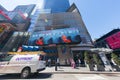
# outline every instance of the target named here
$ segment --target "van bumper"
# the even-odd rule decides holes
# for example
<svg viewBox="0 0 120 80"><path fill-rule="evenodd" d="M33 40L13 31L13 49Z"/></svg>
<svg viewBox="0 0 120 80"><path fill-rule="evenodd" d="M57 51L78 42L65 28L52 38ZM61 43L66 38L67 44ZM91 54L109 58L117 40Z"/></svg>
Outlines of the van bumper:
<svg viewBox="0 0 120 80"><path fill-rule="evenodd" d="M45 70L47 68L43 68L41 69L37 69L37 72Z"/></svg>

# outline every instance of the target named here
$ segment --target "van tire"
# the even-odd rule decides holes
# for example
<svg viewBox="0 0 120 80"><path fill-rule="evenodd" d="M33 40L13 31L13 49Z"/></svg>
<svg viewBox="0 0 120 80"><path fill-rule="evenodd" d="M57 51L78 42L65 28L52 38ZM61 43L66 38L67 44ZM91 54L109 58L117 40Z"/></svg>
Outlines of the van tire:
<svg viewBox="0 0 120 80"><path fill-rule="evenodd" d="M29 77L31 72L30 69L31 68L26 67L28 68L24 68L21 73L20 77L23 79L25 79Z"/></svg>
<svg viewBox="0 0 120 80"><path fill-rule="evenodd" d="M39 72L35 72L34 75L37 76L39 75Z"/></svg>

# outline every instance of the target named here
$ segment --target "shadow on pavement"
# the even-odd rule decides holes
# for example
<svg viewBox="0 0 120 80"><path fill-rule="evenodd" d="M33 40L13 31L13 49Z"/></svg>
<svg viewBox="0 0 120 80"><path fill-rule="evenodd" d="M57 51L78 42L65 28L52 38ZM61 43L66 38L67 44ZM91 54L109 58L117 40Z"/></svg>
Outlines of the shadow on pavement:
<svg viewBox="0 0 120 80"><path fill-rule="evenodd" d="M36 75L32 74L31 73L30 78L27 79L42 79L49 78L53 75L50 73L40 73ZM0 75L0 80L5 79L20 79L20 75L18 74L6 74L4 75Z"/></svg>
<svg viewBox="0 0 120 80"><path fill-rule="evenodd" d="M0 80L3 79L19 79L20 78L18 74L2 74L4 75L0 75Z"/></svg>
<svg viewBox="0 0 120 80"><path fill-rule="evenodd" d="M34 74L30 76L30 79L42 79L49 78L53 75L50 73L39 73L38 75L34 75Z"/></svg>
<svg viewBox="0 0 120 80"><path fill-rule="evenodd" d="M120 77L120 75L116 74L103 74L106 76L110 76L113 77L111 76L116 77Z"/></svg>

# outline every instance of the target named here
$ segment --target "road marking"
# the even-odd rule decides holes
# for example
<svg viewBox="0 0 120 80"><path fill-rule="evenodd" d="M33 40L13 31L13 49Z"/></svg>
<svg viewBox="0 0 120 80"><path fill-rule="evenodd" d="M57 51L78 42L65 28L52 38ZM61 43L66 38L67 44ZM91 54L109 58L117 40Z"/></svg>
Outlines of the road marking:
<svg viewBox="0 0 120 80"><path fill-rule="evenodd" d="M107 80L109 79L96 75L90 76L86 76L74 75L78 80Z"/></svg>

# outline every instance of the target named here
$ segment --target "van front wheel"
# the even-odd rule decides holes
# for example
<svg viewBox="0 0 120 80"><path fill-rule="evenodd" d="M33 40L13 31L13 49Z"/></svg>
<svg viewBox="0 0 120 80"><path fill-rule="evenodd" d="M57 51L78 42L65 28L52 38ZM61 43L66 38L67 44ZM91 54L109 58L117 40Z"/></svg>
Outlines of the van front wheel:
<svg viewBox="0 0 120 80"><path fill-rule="evenodd" d="M34 75L38 76L39 74L39 72L35 72Z"/></svg>
<svg viewBox="0 0 120 80"><path fill-rule="evenodd" d="M24 68L21 73L21 78L24 79L29 77L30 75L30 69L28 68Z"/></svg>

